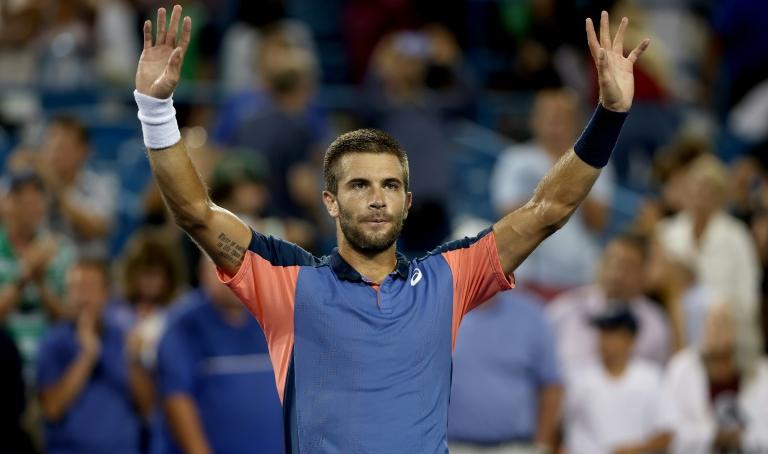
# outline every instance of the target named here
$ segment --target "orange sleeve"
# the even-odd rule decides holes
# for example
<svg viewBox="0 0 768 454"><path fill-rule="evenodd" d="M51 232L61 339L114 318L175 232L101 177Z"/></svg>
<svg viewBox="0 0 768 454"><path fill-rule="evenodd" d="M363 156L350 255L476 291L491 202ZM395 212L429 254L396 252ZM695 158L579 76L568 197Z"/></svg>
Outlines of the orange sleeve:
<svg viewBox="0 0 768 454"><path fill-rule="evenodd" d="M234 276L228 276L218 268L217 272L219 279L235 293L257 320L264 331L274 371L279 396L282 402L294 340L294 320L295 292L300 266L276 266L249 249L238 271Z"/></svg>
<svg viewBox="0 0 768 454"><path fill-rule="evenodd" d="M454 346L459 325L464 315L475 307L488 299L498 292L514 288L514 275L505 275L502 267L495 240L495 234L491 231L466 247L453 249L442 253L451 270L453 282L453 300L452 341Z"/></svg>

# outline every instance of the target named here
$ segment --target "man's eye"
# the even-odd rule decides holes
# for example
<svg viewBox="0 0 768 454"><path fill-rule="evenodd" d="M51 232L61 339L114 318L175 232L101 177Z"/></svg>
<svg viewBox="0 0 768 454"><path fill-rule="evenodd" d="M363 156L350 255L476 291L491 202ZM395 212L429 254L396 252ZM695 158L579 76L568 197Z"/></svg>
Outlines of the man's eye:
<svg viewBox="0 0 768 454"><path fill-rule="evenodd" d="M387 183L386 185L385 183L385 188L388 189L395 190L399 189L399 185L396 183Z"/></svg>
<svg viewBox="0 0 768 454"><path fill-rule="evenodd" d="M352 188L355 189L361 189L365 187L365 183L361 182L356 182L352 184Z"/></svg>

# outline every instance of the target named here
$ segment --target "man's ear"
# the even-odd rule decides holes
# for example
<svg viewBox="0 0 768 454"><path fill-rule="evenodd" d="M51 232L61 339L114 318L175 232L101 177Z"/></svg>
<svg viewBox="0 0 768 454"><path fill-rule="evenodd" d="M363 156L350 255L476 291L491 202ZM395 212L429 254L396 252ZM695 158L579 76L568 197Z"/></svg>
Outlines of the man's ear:
<svg viewBox="0 0 768 454"><path fill-rule="evenodd" d="M406 208L405 212L404 219L407 219L409 213L412 206L413 198L412 192L406 192Z"/></svg>
<svg viewBox="0 0 768 454"><path fill-rule="evenodd" d="M338 202L336 196L332 193L328 191L323 191L322 195L324 204L329 214L332 218L338 218L339 214Z"/></svg>

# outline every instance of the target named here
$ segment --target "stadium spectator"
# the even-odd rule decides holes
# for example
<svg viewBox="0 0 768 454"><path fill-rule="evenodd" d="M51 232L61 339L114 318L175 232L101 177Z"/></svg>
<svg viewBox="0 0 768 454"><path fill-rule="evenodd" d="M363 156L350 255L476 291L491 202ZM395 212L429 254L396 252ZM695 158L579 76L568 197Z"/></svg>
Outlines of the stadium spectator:
<svg viewBox="0 0 768 454"><path fill-rule="evenodd" d="M291 174L317 161L316 154L325 138L325 128L324 119L313 105L317 80L317 59L308 49L296 45L281 35L281 29L277 29L273 34L264 40L259 57L263 87L261 91L241 98L224 110L219 118L216 133L221 144L255 150L262 154L268 162L273 196L270 206L271 210L284 215L301 216L308 206L313 207L320 204L314 196L316 188L312 187L311 199L300 187L292 185Z"/></svg>
<svg viewBox="0 0 768 454"><path fill-rule="evenodd" d="M46 192L40 177L30 172L18 172L6 175L4 193L2 197L2 224L0 228L0 321L14 339L24 361L26 378L31 379L33 375L32 369L40 340L49 323L64 317L67 309L61 298L64 288L66 270L74 258L74 250L65 237L51 233L45 228Z"/></svg>
<svg viewBox="0 0 768 454"><path fill-rule="evenodd" d="M103 314L109 297L111 280L107 264L96 259L81 259L70 268L67 275L66 298L77 315L73 320L60 323L49 332L41 345L37 369L37 385L45 427L45 451L51 453L133 453L139 450L139 420L125 355L125 331Z"/></svg>
<svg viewBox="0 0 768 454"><path fill-rule="evenodd" d="M672 337L672 350L676 352L688 346L698 344L708 308L717 300L711 289L699 281L694 270L693 264L684 262L666 253L657 240L653 240L650 246L647 270L646 289L646 295L662 304L669 318Z"/></svg>
<svg viewBox="0 0 768 454"><path fill-rule="evenodd" d="M50 196L49 216L52 229L72 239L80 253L91 256L106 254L107 249L107 240L115 213L117 197L117 189L116 182L110 174L102 172L97 173L85 166L90 153L89 137L86 125L74 117L61 116L54 119L49 126L40 150L35 154L30 156L28 161L43 179Z"/></svg>
<svg viewBox="0 0 768 454"><path fill-rule="evenodd" d="M570 146L575 140L581 120L577 97L567 90L543 90L536 95L530 122L533 140L528 143L515 145L502 152L494 168L490 189L493 205L499 215L505 215L525 203L533 192L538 181ZM582 206L565 226L541 244L516 271L517 282L548 300L561 292L591 282L599 255L597 239L606 224L613 191L613 177L609 165L601 175Z"/></svg>
<svg viewBox="0 0 768 454"><path fill-rule="evenodd" d="M295 218L281 218L277 216L270 216L268 209L271 194L268 183L268 168L262 157L257 153L250 150L240 153L230 153L219 161L216 165L211 176L211 197L214 202L243 218L254 230L282 238L304 247L312 247L314 231L311 226L304 222Z"/></svg>
<svg viewBox="0 0 768 454"><path fill-rule="evenodd" d="M400 243L402 250L411 255L423 254L447 238L450 232L449 206L454 182L452 164L457 149L451 139L451 120L468 110L473 99L471 84L461 66L462 56L454 37L444 27L432 26L416 31L402 31L388 35L381 39L370 62L369 73L364 86L364 103L361 107L365 122L389 133L408 151L412 192L419 194L409 212L409 221L404 227Z"/></svg>
<svg viewBox="0 0 768 454"><path fill-rule="evenodd" d="M628 307L638 320L639 329L635 343L635 355L662 366L670 355L671 337L667 319L659 307L643 295L648 249L647 241L641 237L625 234L612 239L605 248L600 266L599 276L596 284L575 289L563 294L552 302L547 309L556 333L559 358L567 373L571 368L585 363L598 361L599 355L597 334L589 319L610 308Z"/></svg>
<svg viewBox="0 0 768 454"><path fill-rule="evenodd" d="M692 162L686 171L685 194L683 211L672 218L661 223L658 228L658 237L666 252L671 256L692 264L699 281L708 286L717 298L730 301L739 306L738 310L753 317L757 314L761 271L754 241L747 227L724 210L730 188L727 170L719 160L711 155L704 155Z"/></svg>
<svg viewBox="0 0 768 454"><path fill-rule="evenodd" d="M462 454L485 452L528 454L554 449L562 395L562 384L556 355L554 335L537 298L521 290L501 293L466 316L459 331L453 358L453 375L450 401L448 433L451 453Z"/></svg>
<svg viewBox="0 0 768 454"><path fill-rule="evenodd" d="M157 369L159 396L166 417L151 450L155 453L196 453L217 452L275 454L283 452L282 414L275 386L265 338L255 319L251 317L233 294L217 280L214 267L206 257L200 260L201 288L188 294L173 308L159 346Z"/></svg>
<svg viewBox="0 0 768 454"><path fill-rule="evenodd" d="M577 368L567 381L567 394L564 420L567 452L571 454L622 454L626 453L651 454L665 451L671 440L671 426L672 414L668 398L662 390L662 373L658 365L633 357L634 342L639 328L638 321L627 307L609 309L590 320L599 331L600 364L584 364Z"/></svg>
<svg viewBox="0 0 768 454"><path fill-rule="evenodd" d="M126 350L130 366L129 370L137 392L137 404L142 415L149 419L155 409L155 388L152 374L155 370L158 344L164 327L168 308L184 288L185 282L183 259L169 240L169 236L160 231L150 230L143 230L135 233L126 246L120 265L122 300L112 305L112 316L121 316L119 321L129 329Z"/></svg>
<svg viewBox="0 0 768 454"><path fill-rule="evenodd" d="M744 329L738 313L733 306L718 304L710 308L700 344L679 352L669 362L666 379L673 405L674 423L674 439L672 453L677 454L740 453L757 453L768 452L768 363L754 347L756 342L749 338L755 331Z"/></svg>

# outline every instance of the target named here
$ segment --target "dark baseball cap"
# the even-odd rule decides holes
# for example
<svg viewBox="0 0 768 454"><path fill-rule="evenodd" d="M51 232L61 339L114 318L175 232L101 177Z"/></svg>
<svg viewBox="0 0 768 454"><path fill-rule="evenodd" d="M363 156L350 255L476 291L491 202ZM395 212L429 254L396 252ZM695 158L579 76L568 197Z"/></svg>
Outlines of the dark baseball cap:
<svg viewBox="0 0 768 454"><path fill-rule="evenodd" d="M639 326L636 318L629 308L623 305L619 307L612 307L591 318L591 324L601 330L610 330L625 329L633 334L637 333Z"/></svg>

